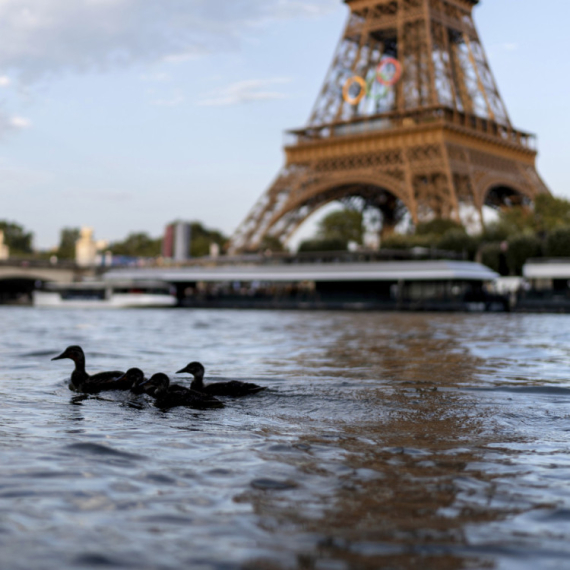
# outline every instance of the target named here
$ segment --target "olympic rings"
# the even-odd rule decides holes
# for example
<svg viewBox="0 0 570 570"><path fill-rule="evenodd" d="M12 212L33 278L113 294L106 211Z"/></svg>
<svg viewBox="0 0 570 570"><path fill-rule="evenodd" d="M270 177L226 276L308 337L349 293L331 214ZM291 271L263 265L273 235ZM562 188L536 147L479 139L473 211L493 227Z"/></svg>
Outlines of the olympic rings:
<svg viewBox="0 0 570 570"><path fill-rule="evenodd" d="M376 78L379 83L386 86L392 86L396 84L400 78L402 74L402 66L400 62L396 59L392 57L385 57L380 63L377 68L376 74ZM387 66L394 66L394 71L391 77L387 77L384 75Z"/></svg>
<svg viewBox="0 0 570 570"><path fill-rule="evenodd" d="M359 76L353 76L347 79L342 89L342 93L344 101L349 104L355 106L359 104L365 96L370 96L373 91L373 85L375 81L383 87L374 96L374 100L378 101L383 98L388 94L390 88L398 82L402 74L402 65L398 60L392 57L384 57L377 67L375 75L367 81L363 78ZM360 89L357 95L353 97L350 94L350 90L355 83L359 85ZM394 68L390 76L387 72L390 67Z"/></svg>
<svg viewBox="0 0 570 570"><path fill-rule="evenodd" d="M367 93L367 86L366 81L362 78L358 76L351 76L345 83L342 90L343 98L348 104L353 105L358 105ZM360 90L357 96L353 97L349 94L350 88L356 83L360 86Z"/></svg>

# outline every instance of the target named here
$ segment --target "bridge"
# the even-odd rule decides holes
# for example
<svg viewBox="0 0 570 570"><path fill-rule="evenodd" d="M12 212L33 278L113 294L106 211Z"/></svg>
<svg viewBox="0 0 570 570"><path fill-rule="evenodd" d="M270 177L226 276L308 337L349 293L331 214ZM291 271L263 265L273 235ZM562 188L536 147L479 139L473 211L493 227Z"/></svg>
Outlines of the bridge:
<svg viewBox="0 0 570 570"><path fill-rule="evenodd" d="M74 262L66 261L60 261L56 263L46 260L9 259L0 262L0 303L11 302L28 302L31 297L31 293L36 287L38 282L70 283L83 277L97 275L99 268L88 268L78 267Z"/></svg>

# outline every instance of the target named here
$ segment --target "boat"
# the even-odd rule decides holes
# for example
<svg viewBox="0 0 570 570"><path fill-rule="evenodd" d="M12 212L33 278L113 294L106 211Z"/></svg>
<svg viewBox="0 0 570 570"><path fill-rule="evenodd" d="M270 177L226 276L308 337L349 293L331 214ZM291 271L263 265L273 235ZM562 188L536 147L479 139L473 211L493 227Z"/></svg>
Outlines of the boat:
<svg viewBox="0 0 570 570"><path fill-rule="evenodd" d="M159 280L140 280L86 281L69 283L65 284L48 282L33 291L33 306L57 308L61 307L72 308L118 308L171 307L177 304L175 290L169 283Z"/></svg>

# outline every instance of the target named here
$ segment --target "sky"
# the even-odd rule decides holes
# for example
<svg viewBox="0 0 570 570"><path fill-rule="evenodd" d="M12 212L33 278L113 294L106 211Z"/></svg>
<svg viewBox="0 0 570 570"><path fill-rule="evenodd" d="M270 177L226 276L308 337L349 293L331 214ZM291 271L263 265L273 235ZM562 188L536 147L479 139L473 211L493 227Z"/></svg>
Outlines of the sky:
<svg viewBox="0 0 570 570"><path fill-rule="evenodd" d="M230 236L274 178L283 164L283 132L305 125L329 66L349 10L338 0L41 0L0 0L0 219L18 222L34 234L34 246L42 250L57 246L62 227L93 226L96 239L123 240L129 233L143 231L154 237L162 235L165 225L176 219L197 220ZM569 140L570 126L569 102L570 4L567 0L482 0L474 12L478 30L514 126L538 134L538 170L554 194L570 198ZM298 235L308 235L315 224L310 220Z"/></svg>

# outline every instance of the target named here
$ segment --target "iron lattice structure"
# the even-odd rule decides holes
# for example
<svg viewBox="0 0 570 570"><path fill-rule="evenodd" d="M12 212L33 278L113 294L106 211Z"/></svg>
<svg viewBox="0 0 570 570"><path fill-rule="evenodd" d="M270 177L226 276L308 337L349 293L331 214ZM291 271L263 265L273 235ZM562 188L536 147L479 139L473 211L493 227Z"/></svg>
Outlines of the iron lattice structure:
<svg viewBox="0 0 570 570"><path fill-rule="evenodd" d="M435 218L449 218L466 223L483 223L482 210L484 205L498 207L531 202L537 194L549 192L535 169L536 152L533 135L513 128L490 69L472 17L472 10L479 0L345 0L351 12L328 74L306 127L289 132L286 147L286 163L271 186L262 196L232 237L230 251L257 250L265 236L274 236L285 242L307 218L328 202L357 200L381 212L383 236L389 234L408 212L414 223ZM378 79L379 68L385 62L393 62L393 82Z"/></svg>

